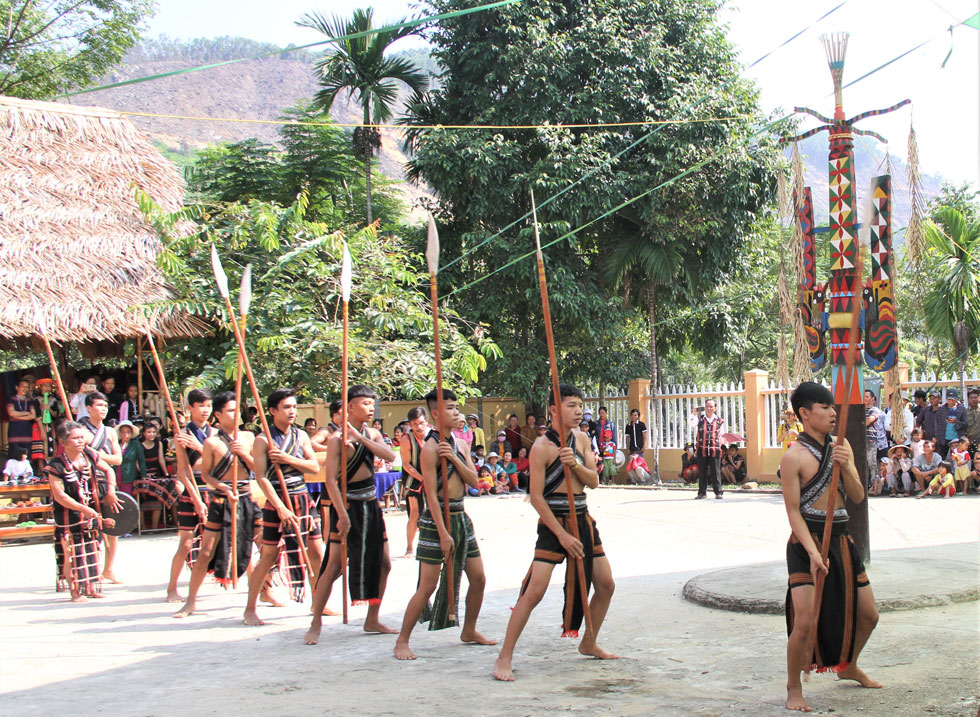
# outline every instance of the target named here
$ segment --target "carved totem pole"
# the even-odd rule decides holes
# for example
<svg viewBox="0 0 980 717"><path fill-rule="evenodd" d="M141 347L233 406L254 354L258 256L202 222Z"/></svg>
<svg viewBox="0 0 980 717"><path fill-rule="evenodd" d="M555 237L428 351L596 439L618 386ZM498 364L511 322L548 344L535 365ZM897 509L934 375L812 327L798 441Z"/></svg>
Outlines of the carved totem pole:
<svg viewBox="0 0 980 717"><path fill-rule="evenodd" d="M866 432L863 405L863 372L859 361L854 364L852 380L847 382L845 360L853 301L863 301L861 329L865 362L875 371L885 371L894 366L897 356L897 329L894 305L890 221L891 182L889 175L874 177L871 188L871 216L865 218L870 230L871 277L867 282L857 273L858 225L853 146L853 135L864 135L886 142L878 133L853 127L859 120L897 110L911 101L906 100L886 109L868 111L847 119L842 106L842 80L848 33L822 36L834 84L835 110L833 120L811 109L798 107L794 111L808 114L827 123L783 142L796 142L825 130L829 131L829 227L818 229L814 226L812 196L810 187L795 187L796 220L802 240L798 310L801 314L812 370L817 371L826 363L828 330L833 394L838 406L848 403L857 408L850 411L845 434L854 452L859 474L867 481L868 470L877 470L877 466L866 466ZM847 509L851 519L851 531L860 554L866 560L870 559L867 520L867 501L854 505L848 501ZM829 282L825 285L817 284L815 235L824 232L830 233L831 263Z"/></svg>

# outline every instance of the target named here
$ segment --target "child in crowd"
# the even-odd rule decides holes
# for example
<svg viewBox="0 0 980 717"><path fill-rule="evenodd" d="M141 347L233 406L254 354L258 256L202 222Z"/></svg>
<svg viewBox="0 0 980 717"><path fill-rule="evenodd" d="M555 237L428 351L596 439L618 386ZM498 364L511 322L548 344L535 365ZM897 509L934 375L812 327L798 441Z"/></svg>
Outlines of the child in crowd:
<svg viewBox="0 0 980 717"><path fill-rule="evenodd" d="M970 474L969 479L969 487L971 491L975 489L980 493L980 450L974 454L973 469Z"/></svg>
<svg viewBox="0 0 980 717"><path fill-rule="evenodd" d="M917 428L912 431L911 436L910 448L912 453L912 460L914 461L923 451L922 447L923 443L922 433L921 429Z"/></svg>
<svg viewBox="0 0 980 717"><path fill-rule="evenodd" d="M947 461L942 461L939 466L939 472L933 478L924 492L917 497L922 498L935 492L947 499L956 493L956 491L952 464Z"/></svg>
<svg viewBox="0 0 980 717"><path fill-rule="evenodd" d="M478 485L476 489L469 488L470 495L475 496L481 496L489 494L493 488L493 478L490 467L485 465L480 467L478 475Z"/></svg>
<svg viewBox="0 0 980 717"><path fill-rule="evenodd" d="M886 484L893 498L899 495L899 487L901 487L901 494L908 497L911 490L911 471L912 461L908 447L904 445L896 445L889 448L888 459L888 469L886 477Z"/></svg>
<svg viewBox="0 0 980 717"><path fill-rule="evenodd" d="M887 458L883 458L878 465L878 469L875 473L873 481L869 488L868 493L869 496L876 496L880 495L886 482L887 471L888 467L888 462Z"/></svg>
<svg viewBox="0 0 980 717"><path fill-rule="evenodd" d="M26 447L18 445L10 446L9 457L3 469L3 476L5 480L14 481L33 477L34 472L30 462L26 457L27 451Z"/></svg>
<svg viewBox="0 0 980 717"><path fill-rule="evenodd" d="M693 442L685 444L685 451L682 457L682 467L681 476L685 483L692 483L698 481L698 467L696 463L695 451Z"/></svg>
<svg viewBox="0 0 980 717"><path fill-rule="evenodd" d="M965 493L970 476L970 467L969 438L963 435L953 447L950 453L950 461L954 466L954 481L957 492Z"/></svg>

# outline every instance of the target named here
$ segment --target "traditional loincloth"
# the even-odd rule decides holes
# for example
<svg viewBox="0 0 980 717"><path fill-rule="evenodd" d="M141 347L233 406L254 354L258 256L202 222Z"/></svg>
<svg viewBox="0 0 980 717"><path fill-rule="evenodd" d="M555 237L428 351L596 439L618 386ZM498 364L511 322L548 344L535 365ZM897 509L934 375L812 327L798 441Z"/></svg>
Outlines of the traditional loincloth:
<svg viewBox="0 0 980 717"><path fill-rule="evenodd" d="M201 540L203 535L204 523L195 511L193 502L186 489L177 500L177 513L178 531L191 531L193 535L191 548L186 557L185 562L188 568L192 570L200 551ZM209 506L212 497L210 489L205 486L197 486L206 507ZM197 480L197 474L194 479Z"/></svg>
<svg viewBox="0 0 980 717"><path fill-rule="evenodd" d="M209 566L209 570L219 584L226 585L232 582L232 563L231 536L232 514L230 503L223 494L215 494L210 502L204 530L218 533ZM262 530L262 512L254 502L250 493L239 493L237 513L237 577L241 578L245 573L250 563L255 530Z"/></svg>
<svg viewBox="0 0 980 717"><path fill-rule="evenodd" d="M374 477L348 485L348 504L347 513L350 520L350 529L346 537L348 564L348 585L351 604L379 605L381 601L380 584L385 545L387 541L386 528L382 510L377 500ZM340 549L341 540L337 525L338 520L337 507L331 504L328 552Z"/></svg>
<svg viewBox="0 0 980 717"><path fill-rule="evenodd" d="M462 574L467 559L480 557L480 551L476 539L472 521L463 509L463 498L450 499L450 518L448 528L454 542L454 549L452 557L454 594L454 604L452 608L453 622L449 618L447 569L443 567L433 603L424 609L419 622L428 622L430 631L439 630L458 625L458 609ZM418 523L419 530L416 557L420 562L439 565L444 563L437 526L427 508L420 516Z"/></svg>
<svg viewBox="0 0 980 717"><path fill-rule="evenodd" d="M139 495L145 495L151 498L159 500L168 510L176 504L181 494L176 480L168 477L159 477L155 475L148 474L136 480L133 485L133 493Z"/></svg>

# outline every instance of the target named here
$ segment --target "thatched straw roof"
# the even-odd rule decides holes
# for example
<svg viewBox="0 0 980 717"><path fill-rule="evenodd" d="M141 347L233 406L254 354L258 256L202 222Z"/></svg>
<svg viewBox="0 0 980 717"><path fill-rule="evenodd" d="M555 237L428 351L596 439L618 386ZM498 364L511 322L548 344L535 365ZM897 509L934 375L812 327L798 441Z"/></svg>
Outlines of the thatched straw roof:
<svg viewBox="0 0 980 717"><path fill-rule="evenodd" d="M104 109L19 100L0 96L0 344L27 343L42 330L53 340L85 343L115 341L143 333L147 324L139 304L169 300L173 296L155 262L161 244L153 228L145 222L135 199L139 188L166 211L180 208L184 187L177 169L163 157L129 119ZM157 311L148 319L151 332L164 339L201 334L201 323L179 312Z"/></svg>

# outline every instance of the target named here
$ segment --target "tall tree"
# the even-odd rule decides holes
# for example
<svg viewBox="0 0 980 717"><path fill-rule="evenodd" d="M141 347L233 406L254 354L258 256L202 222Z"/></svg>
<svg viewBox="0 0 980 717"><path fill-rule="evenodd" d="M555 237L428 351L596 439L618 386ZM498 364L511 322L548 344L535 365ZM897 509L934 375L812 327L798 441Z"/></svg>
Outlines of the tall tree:
<svg viewBox="0 0 980 717"><path fill-rule="evenodd" d="M314 97L314 106L325 112L329 111L339 94L346 93L361 105L363 112L363 125L353 132L354 153L363 158L365 169L367 222L373 223L371 180L371 159L381 144L381 132L373 125L387 122L393 117L401 82L414 92L423 92L427 83L427 76L405 58L384 56L393 43L413 33L411 29L402 27L334 41L335 49L313 65L321 88ZM305 14L297 24L312 28L331 38L337 38L373 30L373 8L355 9L351 20L336 17L329 19L316 12Z"/></svg>
<svg viewBox="0 0 980 717"><path fill-rule="evenodd" d="M42 99L90 85L120 61L138 39L142 23L153 14L153 0L0 0L0 94L28 99Z"/></svg>
<svg viewBox="0 0 980 717"><path fill-rule="evenodd" d="M937 339L953 344L956 352L962 391L965 396L965 370L967 359L980 350L980 218L968 222L960 211L951 206L937 211L924 227L927 246L925 261L929 269L930 285L923 306L926 330Z"/></svg>
<svg viewBox="0 0 980 717"><path fill-rule="evenodd" d="M504 386L521 396L532 387L518 384L529 370L528 353L542 354L531 261L507 265L531 250L530 235L524 224L504 229L528 210L528 188L538 196L543 240L556 239L571 228L583 228L575 237L546 249L554 290L552 301L559 345L570 356L602 357L584 371L614 374L640 357L655 362L660 349L655 320L702 301L737 265L750 228L772 197L778 152L769 139L749 139L762 120L754 86L740 75L740 65L718 17L721 0L548 0L538 3L522 3L443 21L431 33L435 56L445 69L439 88L411 103L409 124L539 125L528 129L497 130L410 129L411 174L436 190L448 229L442 235L446 256L467 255L445 273L446 286L464 287L493 273L493 278L461 293L457 299L492 325L506 357L487 372L490 379L510 371ZM635 305L644 313L647 349L627 355L619 353L625 317L635 318ZM568 124L652 122L681 119L679 124L590 128L563 128ZM467 0L429 0L435 12L447 12L468 5ZM589 172L592 176L545 207L540 204ZM661 187L626 207L614 208L656 187ZM649 370L655 387L658 379L655 366Z"/></svg>

